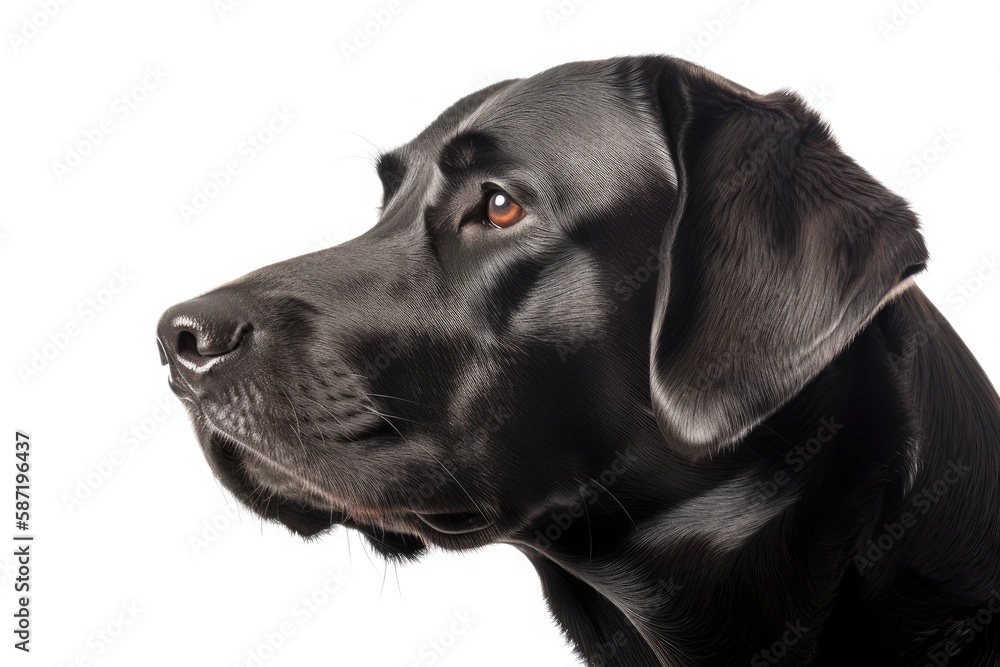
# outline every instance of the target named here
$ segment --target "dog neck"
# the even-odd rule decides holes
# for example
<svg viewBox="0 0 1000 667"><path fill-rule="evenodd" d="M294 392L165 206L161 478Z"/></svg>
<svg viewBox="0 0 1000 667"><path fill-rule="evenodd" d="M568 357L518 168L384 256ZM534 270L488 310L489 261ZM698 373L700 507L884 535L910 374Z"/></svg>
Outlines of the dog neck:
<svg viewBox="0 0 1000 667"><path fill-rule="evenodd" d="M662 453L664 447L653 427L643 440L619 451L618 467L611 466L590 497L582 490L583 507L550 513L535 528L533 540L518 544L538 570L551 610L590 664L625 665L751 664L776 646L786 664L805 664L814 651L822 628L827 636L850 597L857 591L859 528L877 520L891 490L907 488L914 476L912 432L882 318L878 318L786 407L757 427L735 448L708 461L691 463ZM627 467L628 451L636 451L642 466Z"/></svg>

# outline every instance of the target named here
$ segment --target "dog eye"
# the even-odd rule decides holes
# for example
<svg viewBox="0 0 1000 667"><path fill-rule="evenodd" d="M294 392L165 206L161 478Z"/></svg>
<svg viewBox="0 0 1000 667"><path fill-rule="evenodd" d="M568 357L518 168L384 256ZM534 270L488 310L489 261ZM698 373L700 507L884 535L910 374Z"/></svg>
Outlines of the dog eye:
<svg viewBox="0 0 1000 667"><path fill-rule="evenodd" d="M486 217L494 226L502 228L509 227L523 219L527 212L504 191L494 190L488 194L486 209Z"/></svg>

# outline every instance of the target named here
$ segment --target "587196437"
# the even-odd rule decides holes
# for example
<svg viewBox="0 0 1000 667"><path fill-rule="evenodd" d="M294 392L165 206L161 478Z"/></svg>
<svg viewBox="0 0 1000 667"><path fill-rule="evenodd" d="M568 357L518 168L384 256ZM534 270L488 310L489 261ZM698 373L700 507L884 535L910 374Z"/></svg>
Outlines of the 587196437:
<svg viewBox="0 0 1000 667"><path fill-rule="evenodd" d="M16 433L15 450L15 527L18 532L14 534L15 549L14 553L17 559L17 575L14 581L14 589L18 595L14 618L15 648L26 652L30 651L31 629L30 600L31 548L33 536L28 533L31 518L30 509L30 436L19 431Z"/></svg>

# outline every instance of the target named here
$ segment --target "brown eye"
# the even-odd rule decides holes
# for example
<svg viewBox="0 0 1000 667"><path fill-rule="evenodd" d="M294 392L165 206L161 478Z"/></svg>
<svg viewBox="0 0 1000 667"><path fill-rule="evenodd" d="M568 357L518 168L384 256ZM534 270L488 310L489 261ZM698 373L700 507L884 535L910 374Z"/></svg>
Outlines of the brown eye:
<svg viewBox="0 0 1000 667"><path fill-rule="evenodd" d="M503 228L511 226L524 218L527 212L505 192L501 191L494 191L489 194L486 209L486 215L490 222L495 226Z"/></svg>

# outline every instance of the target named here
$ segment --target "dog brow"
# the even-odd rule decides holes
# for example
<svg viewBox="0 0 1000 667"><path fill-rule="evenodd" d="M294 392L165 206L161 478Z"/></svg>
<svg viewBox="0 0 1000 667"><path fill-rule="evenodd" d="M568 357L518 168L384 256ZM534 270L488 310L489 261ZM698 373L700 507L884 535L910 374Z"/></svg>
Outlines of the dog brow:
<svg viewBox="0 0 1000 667"><path fill-rule="evenodd" d="M439 154L439 166L443 174L448 177L453 177L474 169L483 169L494 164L498 161L498 153L495 141L489 135L476 131L464 131L457 134L444 145Z"/></svg>
<svg viewBox="0 0 1000 667"><path fill-rule="evenodd" d="M389 177L395 176L400 178L405 175L406 169L405 163L400 155L393 151L380 153L375 162L376 171L380 178L384 181Z"/></svg>

